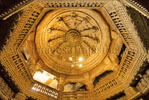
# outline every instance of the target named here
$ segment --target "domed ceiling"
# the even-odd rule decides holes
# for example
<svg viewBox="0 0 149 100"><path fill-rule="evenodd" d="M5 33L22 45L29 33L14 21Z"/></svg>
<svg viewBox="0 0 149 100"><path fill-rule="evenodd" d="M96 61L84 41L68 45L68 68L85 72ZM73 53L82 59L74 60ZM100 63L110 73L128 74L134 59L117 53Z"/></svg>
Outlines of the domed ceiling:
<svg viewBox="0 0 149 100"><path fill-rule="evenodd" d="M109 34L110 32L109 28L107 24L100 14L92 10L80 9L72 9L68 10L56 10L47 13L40 23L37 28L35 40L36 44L37 51L39 55L45 64L49 67L58 72L66 74L79 74L83 72L88 71L92 69L98 65L103 59L106 55L108 51L110 42L110 38Z"/></svg>
<svg viewBox="0 0 149 100"><path fill-rule="evenodd" d="M43 0L38 0L33 2L24 8L17 11L21 13L18 17L18 23L14 27L14 31L10 32L10 37L0 55L0 59L2 63L13 78L23 93L26 95L39 98L42 100L56 100L54 99L63 100L99 100L100 97L104 100L122 92L122 94L127 95L127 90L134 88L130 86L131 81L141 66L143 62L147 59L146 52L143 47L137 32L128 14L125 6L126 2L117 0L99 0L88 1L84 0L80 1L71 1ZM146 14L145 9L142 13ZM12 15L8 15L5 19Z"/></svg>
<svg viewBox="0 0 149 100"><path fill-rule="evenodd" d="M83 91L84 90L92 90L95 86L97 79L95 78L105 73L111 72L115 73L118 69L118 64L120 60L118 56L122 57L125 49L126 48L120 37L116 32L110 25L111 24L108 20L104 18L104 16L100 10L84 9L61 9L59 10L48 10L41 19L37 25L34 32L33 30L24 43L21 48L22 52L26 58L26 61L29 65L30 72L32 73L34 79L49 86L62 91L77 91L84 87ZM41 77L41 80L38 76L45 76L45 79ZM63 86L59 86L60 83Z"/></svg>

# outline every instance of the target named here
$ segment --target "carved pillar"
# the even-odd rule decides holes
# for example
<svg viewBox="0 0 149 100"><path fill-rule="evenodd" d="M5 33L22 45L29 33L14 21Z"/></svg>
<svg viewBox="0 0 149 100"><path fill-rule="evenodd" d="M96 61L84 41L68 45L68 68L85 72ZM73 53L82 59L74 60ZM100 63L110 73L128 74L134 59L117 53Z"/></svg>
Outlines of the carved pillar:
<svg viewBox="0 0 149 100"><path fill-rule="evenodd" d="M130 87L129 87L123 91L125 92L125 93L127 97L127 100L131 100L138 96L139 96L140 92L138 92L136 88Z"/></svg>
<svg viewBox="0 0 149 100"><path fill-rule="evenodd" d="M16 95L14 99L15 100L25 100L26 98L26 97L23 93L20 93L16 94Z"/></svg>
<svg viewBox="0 0 149 100"><path fill-rule="evenodd" d="M59 91L63 91L64 90L65 80L65 75L60 75L60 77L58 81L59 81L58 84L57 88Z"/></svg>
<svg viewBox="0 0 149 100"><path fill-rule="evenodd" d="M112 62L117 63L119 62L118 58L118 54L119 55L123 44L121 39L117 34L115 31L111 31L112 43L111 42L110 55L109 56Z"/></svg>
<svg viewBox="0 0 149 100"><path fill-rule="evenodd" d="M85 83L88 90L93 90L94 87L93 82L93 81L90 76L89 73L85 73L84 75L85 81L86 79Z"/></svg>

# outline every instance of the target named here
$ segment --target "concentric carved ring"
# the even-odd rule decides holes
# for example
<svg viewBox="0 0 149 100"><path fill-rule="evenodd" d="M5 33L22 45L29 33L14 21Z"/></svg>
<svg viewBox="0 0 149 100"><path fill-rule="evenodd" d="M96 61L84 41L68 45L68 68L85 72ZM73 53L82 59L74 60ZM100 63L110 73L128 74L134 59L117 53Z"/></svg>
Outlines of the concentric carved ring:
<svg viewBox="0 0 149 100"><path fill-rule="evenodd" d="M65 38L68 45L73 46L78 46L80 44L81 40L81 36L80 32L74 29L71 29L67 31L65 35Z"/></svg>

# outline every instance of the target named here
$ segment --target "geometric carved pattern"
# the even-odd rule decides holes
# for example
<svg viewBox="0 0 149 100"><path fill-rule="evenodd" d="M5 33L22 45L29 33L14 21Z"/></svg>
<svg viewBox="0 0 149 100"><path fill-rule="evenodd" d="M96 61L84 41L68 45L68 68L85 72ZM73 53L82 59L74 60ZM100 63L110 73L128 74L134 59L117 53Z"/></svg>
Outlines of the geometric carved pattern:
<svg viewBox="0 0 149 100"><path fill-rule="evenodd" d="M102 98L105 99L124 90L128 87L131 80L137 72L142 64L142 62L146 59L146 55L142 45L137 35L137 33L129 17L126 12L125 7L126 6L122 5L119 1L109 1L107 0L107 2L99 2L98 4L103 3L101 7L96 4L89 3L90 7L94 4L93 9L96 5L97 8L100 7L100 8L108 17L111 21L112 24L115 24L115 27L118 34L123 40L126 46L126 50L120 63L119 67L115 73L110 76L109 77L108 81L105 81L101 80L100 84L99 84L91 91L82 91L74 93L66 93L60 92L49 87L47 87L42 84L40 84L43 90L44 90L43 94L37 94L28 90L35 84L39 82L34 81L31 77L25 62L22 60L23 58L19 50L19 46L23 43L27 36L33 29L37 24L37 18L40 18L40 14L42 11L44 6L47 7L49 6L52 7L58 6L57 5L50 3L43 3L43 5L39 5L39 4L35 2L30 6L23 11L23 15L20 16L20 20L17 25L14 29L15 31L10 34L10 39L4 48L2 52L0 52L0 59L3 65L6 66L6 70L8 71L24 94L45 100L51 99L58 98L58 100L76 99L87 100ZM71 7L86 7L81 5L89 5L82 2L80 5L75 5L71 3ZM49 91L54 91L51 97L51 94L47 92L45 88ZM64 6L62 2L59 6L59 7ZM17 59L13 59L16 57L17 55ZM118 87L115 90L114 87ZM37 90L41 92L43 91L41 90ZM12 47L11 49L9 48ZM20 76L22 77L17 77ZM26 83L25 85L23 84Z"/></svg>

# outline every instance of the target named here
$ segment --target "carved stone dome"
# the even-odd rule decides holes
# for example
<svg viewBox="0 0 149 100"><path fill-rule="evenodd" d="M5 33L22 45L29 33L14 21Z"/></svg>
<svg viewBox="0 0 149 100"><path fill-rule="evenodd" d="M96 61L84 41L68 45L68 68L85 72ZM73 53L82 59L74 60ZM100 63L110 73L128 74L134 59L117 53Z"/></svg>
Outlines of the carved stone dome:
<svg viewBox="0 0 149 100"><path fill-rule="evenodd" d="M61 73L70 74L79 74L83 72L87 71L93 68L99 64L103 59L106 55L109 47L110 41L109 32L109 28L100 14L92 10L82 9L71 9L69 10L56 10L52 12L47 13L43 19L41 21L37 28L36 37L35 42L36 40L36 45L38 53L41 58L46 65L56 71ZM63 69L64 70L59 70L59 69ZM69 69L74 69L72 70Z"/></svg>
<svg viewBox="0 0 149 100"><path fill-rule="evenodd" d="M149 33L148 22L149 14L148 10L133 0L18 0L14 5L8 4L10 8L6 9L6 11L0 11L0 79L0 100L141 100L139 96L149 95L149 68L148 70L149 62ZM5 1L15 2L17 0L0 0L1 9L6 5L1 3ZM142 3L145 0L141 0Z"/></svg>

